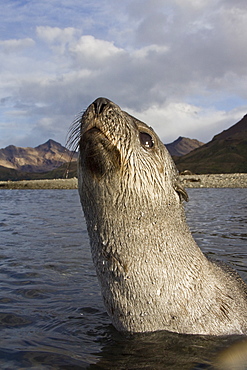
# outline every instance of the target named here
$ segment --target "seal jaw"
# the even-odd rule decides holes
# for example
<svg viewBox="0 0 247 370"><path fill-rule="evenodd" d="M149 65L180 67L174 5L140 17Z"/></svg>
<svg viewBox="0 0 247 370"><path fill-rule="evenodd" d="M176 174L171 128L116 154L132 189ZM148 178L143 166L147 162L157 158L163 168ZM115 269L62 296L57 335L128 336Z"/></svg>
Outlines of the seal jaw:
<svg viewBox="0 0 247 370"><path fill-rule="evenodd" d="M85 132L81 139L80 146L80 152L84 154L81 156L81 160L84 160L85 168L90 172L92 176L98 179L102 178L105 174L114 171L119 170L121 163L120 156L120 152L102 132L102 131L95 127L90 129Z"/></svg>
<svg viewBox="0 0 247 370"><path fill-rule="evenodd" d="M117 147L117 138L110 118L113 110L115 116L117 111L121 111L119 107L106 98L98 98L90 105L84 113L80 121L80 140L79 144L81 160L82 165L85 165L85 169L95 178L99 180L106 175L114 172L120 169L121 163L121 157L119 149ZM108 124L105 122L111 122Z"/></svg>

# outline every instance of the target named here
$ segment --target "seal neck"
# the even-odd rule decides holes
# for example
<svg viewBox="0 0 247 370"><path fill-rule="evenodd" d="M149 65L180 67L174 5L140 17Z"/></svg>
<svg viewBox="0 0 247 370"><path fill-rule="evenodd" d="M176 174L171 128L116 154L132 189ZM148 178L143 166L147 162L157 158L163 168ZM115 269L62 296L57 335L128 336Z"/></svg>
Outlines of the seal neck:
<svg viewBox="0 0 247 370"><path fill-rule="evenodd" d="M101 256L101 264L107 258L118 261L121 266L135 265L135 261L146 263L148 260L151 266L158 259L165 269L173 267L175 274L176 266L183 265L185 270L190 269L195 265L195 270L200 265L200 261L206 259L194 240L185 220L184 210L175 195L170 194L167 198L170 202L161 202L158 204L156 200L152 202L149 196L146 200L135 198L135 203L131 202L132 196L125 200L111 197L104 198L109 200L108 204L86 204L83 206L91 242L93 259L96 265L99 265L99 256Z"/></svg>

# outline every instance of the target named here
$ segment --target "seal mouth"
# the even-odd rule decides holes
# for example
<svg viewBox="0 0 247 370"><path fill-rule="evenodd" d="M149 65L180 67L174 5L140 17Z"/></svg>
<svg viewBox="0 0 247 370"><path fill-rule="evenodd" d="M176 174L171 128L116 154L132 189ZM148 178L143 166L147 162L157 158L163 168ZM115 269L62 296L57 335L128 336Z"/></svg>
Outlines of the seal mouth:
<svg viewBox="0 0 247 370"><path fill-rule="evenodd" d="M97 136L95 137L100 136L106 137L104 138L107 140L109 140L106 136L101 129L96 126L92 126L94 127L87 127L83 132L81 136L81 139L79 140L85 140L84 136L86 135L86 138L88 135Z"/></svg>
<svg viewBox="0 0 247 370"><path fill-rule="evenodd" d="M86 151L90 150L91 151L97 148L97 147L101 147L106 150L108 146L111 145L111 141L101 129L96 126L89 126L81 133L80 142L80 149L86 150ZM86 154L90 156L90 152Z"/></svg>
<svg viewBox="0 0 247 370"><path fill-rule="evenodd" d="M85 132L90 131L90 130L95 128L102 132L104 135L104 132L106 128L104 123L104 119L110 119L110 116L113 109L114 113L117 109L121 110L120 109L117 105L110 101L109 99L100 97L102 98L100 98L96 99L88 108L84 113L81 120L81 138Z"/></svg>
<svg viewBox="0 0 247 370"><path fill-rule="evenodd" d="M95 178L101 179L105 175L116 171L120 169L121 163L121 158L119 150L116 147L98 127L94 126L95 127L88 127L83 133L80 140L80 149L81 157L85 165L85 167Z"/></svg>

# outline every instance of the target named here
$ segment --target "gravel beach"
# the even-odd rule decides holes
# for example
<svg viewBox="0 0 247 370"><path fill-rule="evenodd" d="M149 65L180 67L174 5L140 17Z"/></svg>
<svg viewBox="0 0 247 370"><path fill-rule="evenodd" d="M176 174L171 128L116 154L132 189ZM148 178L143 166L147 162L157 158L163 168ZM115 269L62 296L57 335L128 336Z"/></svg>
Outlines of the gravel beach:
<svg viewBox="0 0 247 370"><path fill-rule="evenodd" d="M235 173L231 174L215 174L193 175L180 175L180 179L185 188L247 188L247 173ZM77 178L73 178L71 179L64 179L42 180L33 180L11 181L0 181L0 189L77 189Z"/></svg>
<svg viewBox="0 0 247 370"><path fill-rule="evenodd" d="M187 188L247 188L247 173L233 173L231 174L214 174L192 175L180 175L181 183Z"/></svg>

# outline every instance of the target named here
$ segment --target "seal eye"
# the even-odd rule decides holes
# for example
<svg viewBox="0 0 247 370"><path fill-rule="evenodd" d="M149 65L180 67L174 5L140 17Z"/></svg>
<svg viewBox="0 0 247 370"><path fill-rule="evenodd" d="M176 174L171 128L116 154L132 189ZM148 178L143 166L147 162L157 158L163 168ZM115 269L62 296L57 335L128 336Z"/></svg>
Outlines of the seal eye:
<svg viewBox="0 0 247 370"><path fill-rule="evenodd" d="M144 132L140 132L139 134L140 142L142 146L148 149L153 147L154 146L154 142L153 139L148 133Z"/></svg>

